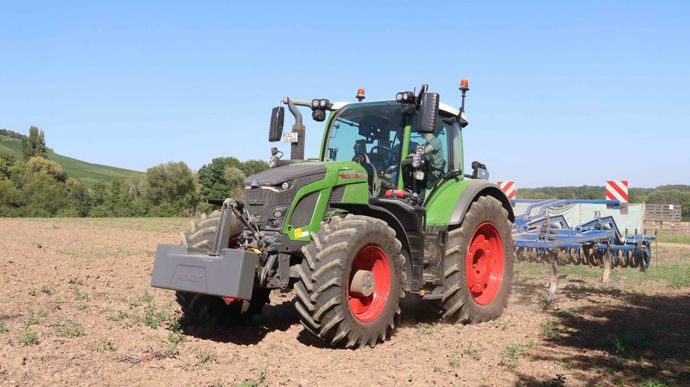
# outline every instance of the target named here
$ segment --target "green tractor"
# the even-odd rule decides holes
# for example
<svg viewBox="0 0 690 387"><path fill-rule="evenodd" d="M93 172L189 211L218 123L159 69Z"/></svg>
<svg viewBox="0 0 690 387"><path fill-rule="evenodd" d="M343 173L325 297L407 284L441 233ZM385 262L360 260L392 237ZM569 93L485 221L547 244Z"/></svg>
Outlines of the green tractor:
<svg viewBox="0 0 690 387"><path fill-rule="evenodd" d="M261 311L272 289L295 290L295 308L305 329L328 346L354 348L376 344L390 337L399 321L401 300L405 295L423 298L445 321L477 323L497 318L506 307L512 284L513 271L512 210L509 200L497 186L489 182L485 165L474 161L471 173L464 173L462 131L467 124L463 111L468 84L461 81L462 102L459 110L440 103L439 94L430 92L425 84L418 92L398 92L394 100L364 102L364 91L359 89L356 102L331 103L327 98L307 101L286 98L272 112L269 140L291 143L290 160L281 160L282 153L273 147L270 169L247 178L243 198L216 201L221 209L193 223L191 229L182 235L182 245L158 245L151 285L174 290L185 317L195 321L235 323ZM313 119L326 122L319 159L304 160L305 129L299 107L311 109ZM283 136L284 108L286 104L295 121L291 132Z"/></svg>

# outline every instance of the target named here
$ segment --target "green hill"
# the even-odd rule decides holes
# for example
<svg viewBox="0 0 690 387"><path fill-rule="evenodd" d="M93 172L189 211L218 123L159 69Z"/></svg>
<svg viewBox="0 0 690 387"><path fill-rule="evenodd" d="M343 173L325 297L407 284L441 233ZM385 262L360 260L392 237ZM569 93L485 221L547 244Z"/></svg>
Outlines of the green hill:
<svg viewBox="0 0 690 387"><path fill-rule="evenodd" d="M83 182L90 185L98 182L102 182L106 183L117 178L124 178L143 173L136 171L119 168L103 165L90 163L58 154L51 149L48 150L48 158L60 164L63 169L68 176L77 178ZM21 143L21 139L16 137L0 133L0 153L6 153L11 155L20 160L22 159Z"/></svg>

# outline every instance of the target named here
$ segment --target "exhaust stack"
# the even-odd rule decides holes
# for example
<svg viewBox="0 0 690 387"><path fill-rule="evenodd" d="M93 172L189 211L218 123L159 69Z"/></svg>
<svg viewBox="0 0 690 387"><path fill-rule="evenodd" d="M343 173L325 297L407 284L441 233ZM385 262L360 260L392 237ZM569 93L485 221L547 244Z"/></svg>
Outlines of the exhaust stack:
<svg viewBox="0 0 690 387"><path fill-rule="evenodd" d="M290 160L304 160L305 148L305 127L303 124L302 115L290 98L287 98L287 102L289 110L296 120L292 127L291 138L290 140L291 144L291 149Z"/></svg>

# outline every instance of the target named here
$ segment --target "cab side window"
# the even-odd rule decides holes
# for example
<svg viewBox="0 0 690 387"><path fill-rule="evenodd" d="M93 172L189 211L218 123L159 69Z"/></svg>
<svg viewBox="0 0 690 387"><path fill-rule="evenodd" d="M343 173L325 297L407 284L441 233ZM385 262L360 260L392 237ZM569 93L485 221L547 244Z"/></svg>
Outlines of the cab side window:
<svg viewBox="0 0 690 387"><path fill-rule="evenodd" d="M437 118L437 131L436 129L437 146L440 148L434 158L434 168L440 171L444 174L450 170L451 165L450 158L451 154L449 145L449 141L452 131L452 125L444 121L443 117L439 115Z"/></svg>
<svg viewBox="0 0 690 387"><path fill-rule="evenodd" d="M457 122L453 122L450 129L451 143L451 170L464 171L463 152L462 131L459 124Z"/></svg>
<svg viewBox="0 0 690 387"><path fill-rule="evenodd" d="M420 133L413 129L410 140L410 152L414 152L418 145L424 147L424 152L425 158L429 164L427 180L427 188L433 187L454 165L451 161L451 154L450 141L453 131L453 119L439 115L437 118L437 125L435 133Z"/></svg>

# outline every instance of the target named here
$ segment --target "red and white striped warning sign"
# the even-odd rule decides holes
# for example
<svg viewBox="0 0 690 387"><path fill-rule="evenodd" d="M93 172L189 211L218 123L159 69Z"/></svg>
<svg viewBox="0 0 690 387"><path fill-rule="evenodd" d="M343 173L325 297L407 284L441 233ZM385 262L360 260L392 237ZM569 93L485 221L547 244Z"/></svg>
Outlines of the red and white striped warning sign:
<svg viewBox="0 0 690 387"><path fill-rule="evenodd" d="M516 199L517 189L515 182L516 181L498 181L497 184L499 187L506 195L510 200L515 199Z"/></svg>
<svg viewBox="0 0 690 387"><path fill-rule="evenodd" d="M617 200L624 203L627 203L629 198L628 191L628 180L611 180L606 182L605 195L608 200Z"/></svg>

